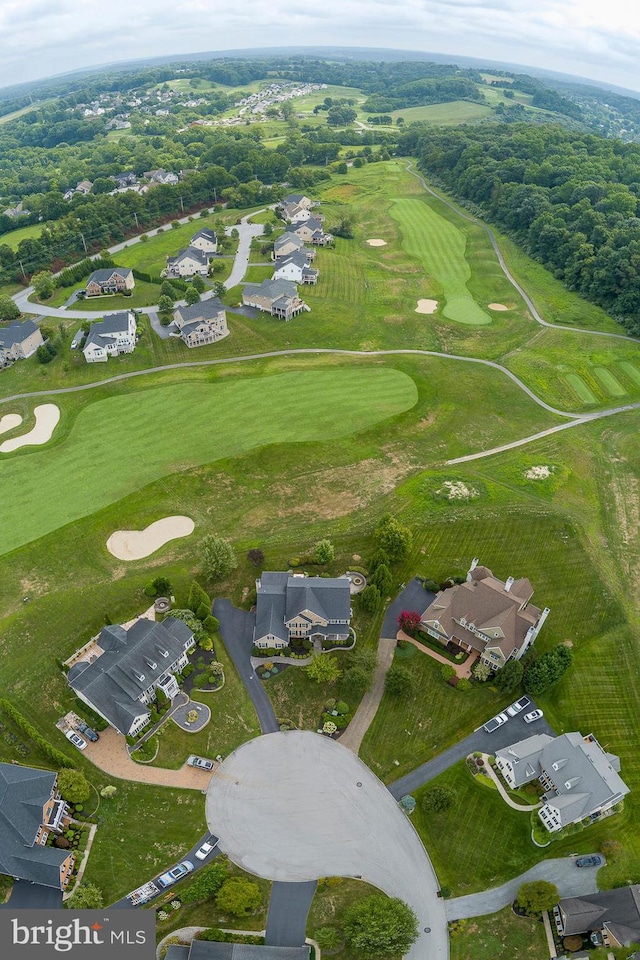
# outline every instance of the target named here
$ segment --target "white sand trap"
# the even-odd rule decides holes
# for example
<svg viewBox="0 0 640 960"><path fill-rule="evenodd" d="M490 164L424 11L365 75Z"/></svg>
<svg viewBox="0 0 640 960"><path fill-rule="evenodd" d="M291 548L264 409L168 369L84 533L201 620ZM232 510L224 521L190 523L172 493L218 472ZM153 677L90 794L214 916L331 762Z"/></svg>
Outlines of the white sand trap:
<svg viewBox="0 0 640 960"><path fill-rule="evenodd" d="M552 468L547 465L541 465L537 466L533 466L524 473L525 477L530 480L541 480L548 479L552 472Z"/></svg>
<svg viewBox="0 0 640 960"><path fill-rule="evenodd" d="M60 410L56 404L44 404L35 407L34 414L36 422L32 430L27 433L3 442L0 446L0 452L5 453L11 452L24 446L44 444L50 440L54 430L60 419Z"/></svg>
<svg viewBox="0 0 640 960"><path fill-rule="evenodd" d="M366 240L367 245L374 247L381 247L387 245L387 242L382 239L376 238Z"/></svg>
<svg viewBox="0 0 640 960"><path fill-rule="evenodd" d="M419 299L417 302L417 306L414 311L421 314L433 314L436 310L438 306L438 301L431 299Z"/></svg>
<svg viewBox="0 0 640 960"><path fill-rule="evenodd" d="M5 433L17 427L21 424L23 419L21 415L17 414L7 414L0 418L0 434Z"/></svg>
<svg viewBox="0 0 640 960"><path fill-rule="evenodd" d="M508 311L510 308L503 304L497 303L488 303L488 308L495 311Z"/></svg>
<svg viewBox="0 0 640 960"><path fill-rule="evenodd" d="M109 538L106 545L109 552L118 559L127 561L138 560L146 557L153 553L172 540L188 536L193 532L195 525L193 520L185 516L171 516L152 523L141 531L129 530L119 530L113 533Z"/></svg>

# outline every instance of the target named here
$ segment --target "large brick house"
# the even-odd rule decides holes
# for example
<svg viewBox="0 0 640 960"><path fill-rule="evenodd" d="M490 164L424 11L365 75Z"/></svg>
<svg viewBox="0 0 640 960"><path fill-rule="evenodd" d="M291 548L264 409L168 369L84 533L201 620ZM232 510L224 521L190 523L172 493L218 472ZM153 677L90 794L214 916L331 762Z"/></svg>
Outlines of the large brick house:
<svg viewBox="0 0 640 960"><path fill-rule="evenodd" d="M136 735L150 720L149 704L155 699L158 687L171 699L177 695L179 689L175 674L186 666L188 653L196 645L193 633L183 621L168 616L163 622L157 622L139 618L129 628L119 625L105 626L97 637L94 649L96 654L93 659L76 661L68 670L68 682L78 697L100 715L120 733L126 735Z"/></svg>
<svg viewBox="0 0 640 960"><path fill-rule="evenodd" d="M87 297L98 296L110 294L121 293L127 290L133 290L135 286L135 281L132 270L128 268L115 267L94 271L91 275L86 286L86 293Z"/></svg>
<svg viewBox="0 0 640 960"><path fill-rule="evenodd" d="M533 589L529 579L508 577L504 582L495 577L490 569L479 565L477 558L472 561L466 582L439 592L421 617L422 626L429 635L446 645L453 644L468 652L478 651L481 661L495 671L500 670L509 659L520 659L535 640L549 613L549 608L541 610L530 603Z"/></svg>
<svg viewBox="0 0 640 960"><path fill-rule="evenodd" d="M312 641L325 639L347 641L350 635L351 606L350 583L347 578L332 578L308 577L281 572L264 572L256 582L256 625L254 631L254 643L257 647L281 649L293 642L308 639Z"/></svg>
<svg viewBox="0 0 640 960"><path fill-rule="evenodd" d="M59 889L66 887L74 865L75 853L45 845L49 834L61 834L70 821L69 809L57 790L57 773L0 761L0 874Z"/></svg>

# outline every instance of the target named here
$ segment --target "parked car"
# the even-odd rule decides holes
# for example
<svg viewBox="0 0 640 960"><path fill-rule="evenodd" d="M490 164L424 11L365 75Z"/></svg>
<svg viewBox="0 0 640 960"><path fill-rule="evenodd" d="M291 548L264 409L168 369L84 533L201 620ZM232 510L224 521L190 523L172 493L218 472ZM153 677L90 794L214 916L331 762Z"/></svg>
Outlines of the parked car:
<svg viewBox="0 0 640 960"><path fill-rule="evenodd" d="M70 742L80 750L85 750L87 743L79 734L72 730L68 730L65 735Z"/></svg>
<svg viewBox="0 0 640 960"><path fill-rule="evenodd" d="M487 732L490 733L509 720L509 716L504 712L497 715L488 721L483 725L483 729Z"/></svg>
<svg viewBox="0 0 640 960"><path fill-rule="evenodd" d="M576 867L594 867L602 865L603 861L602 857L598 855L592 855L579 857L575 860Z"/></svg>
<svg viewBox="0 0 640 960"><path fill-rule="evenodd" d="M92 729L88 724L83 721L77 724L76 727L77 731L85 735L88 740L95 742L99 740L99 736L97 732Z"/></svg>
<svg viewBox="0 0 640 960"><path fill-rule="evenodd" d="M189 861L183 861L159 877L154 883L162 888L170 886L186 875L194 870L194 865Z"/></svg>
<svg viewBox="0 0 640 960"><path fill-rule="evenodd" d="M195 854L196 858L203 861L217 845L219 841L218 837L211 835L207 841L202 844Z"/></svg>
<svg viewBox="0 0 640 960"><path fill-rule="evenodd" d="M539 709L536 709L524 715L523 719L526 723L530 723L538 720L543 717L543 711Z"/></svg>
<svg viewBox="0 0 640 960"><path fill-rule="evenodd" d="M506 711L510 717L514 717L519 713L525 708L531 705L531 702L529 698L525 696L523 696L508 707Z"/></svg>
<svg viewBox="0 0 640 960"><path fill-rule="evenodd" d="M214 766L214 762L206 758L200 757L196 755L190 755L187 760L187 764L200 769L208 771L212 770Z"/></svg>

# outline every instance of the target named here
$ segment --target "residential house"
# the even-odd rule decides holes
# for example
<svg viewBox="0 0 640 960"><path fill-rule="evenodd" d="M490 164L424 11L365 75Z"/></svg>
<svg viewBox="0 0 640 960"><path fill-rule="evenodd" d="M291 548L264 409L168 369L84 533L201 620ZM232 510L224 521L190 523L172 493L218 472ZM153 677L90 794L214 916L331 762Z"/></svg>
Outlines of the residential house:
<svg viewBox="0 0 640 960"><path fill-rule="evenodd" d="M170 945L165 956L165 960L309 960L310 954L310 946L285 947L259 944L228 943L193 939L190 945Z"/></svg>
<svg viewBox="0 0 640 960"><path fill-rule="evenodd" d="M281 219L289 223L298 222L302 222L308 219L312 216L312 211L307 208L299 206L294 203L286 204L278 208Z"/></svg>
<svg viewBox="0 0 640 960"><path fill-rule="evenodd" d="M92 273L86 285L86 294L88 297L119 293L129 290L133 290L135 286L135 280L131 268L111 267L110 268L100 269Z"/></svg>
<svg viewBox="0 0 640 960"><path fill-rule="evenodd" d="M196 645L193 633L184 622L169 616L161 622L140 618L127 628L120 625L105 626L96 638L95 659L78 661L69 668L68 682L78 697L100 715L118 732L124 735L136 735L150 720L149 704L154 701L158 687L172 700L178 693L179 687L175 675L186 666L189 651Z"/></svg>
<svg viewBox="0 0 640 960"><path fill-rule="evenodd" d="M129 120L116 117L109 121L106 125L106 130L122 130L130 128L132 124Z"/></svg>
<svg viewBox="0 0 640 960"><path fill-rule="evenodd" d="M173 336L179 336L187 346L191 348L213 343L225 337L229 333L224 306L217 298L210 298L196 303L190 306L180 306L174 312L174 325L177 331Z"/></svg>
<svg viewBox="0 0 640 960"><path fill-rule="evenodd" d="M154 184L169 185L174 185L178 183L180 179L178 175L172 172L169 172L161 168L157 169L144 172L143 176Z"/></svg>
<svg viewBox="0 0 640 960"><path fill-rule="evenodd" d="M351 598L348 578L332 578L308 577L281 572L264 572L256 582L256 624L254 630L254 645L264 649L270 648L281 649L301 640L321 641L325 639L347 641L350 634Z"/></svg>
<svg viewBox="0 0 640 960"><path fill-rule="evenodd" d="M74 865L75 853L45 845L49 834L61 834L70 821L69 809L57 790L57 773L10 763L0 762L0 874L62 890L66 887Z"/></svg>
<svg viewBox="0 0 640 960"><path fill-rule="evenodd" d="M538 810L538 815L549 832L554 832L586 818L596 819L620 801L630 791L620 776L620 759L614 754L605 752L592 734L585 736L573 731L554 738L545 734L535 735L496 752L496 764L510 787L516 788L537 779L545 790L543 806Z"/></svg>
<svg viewBox="0 0 640 960"><path fill-rule="evenodd" d="M202 228L190 239L190 246L199 249L208 254L215 254L217 251L217 235L213 229L206 228Z"/></svg>
<svg viewBox="0 0 640 960"><path fill-rule="evenodd" d="M259 284L251 283L246 284L243 290L243 304L254 307L275 317L288 321L303 310L310 310L309 306L299 298L295 284L287 280L267 280Z"/></svg>
<svg viewBox="0 0 640 960"><path fill-rule="evenodd" d="M298 283L316 285L319 271L309 266L307 258L304 252L300 251L278 260L272 279L283 279Z"/></svg>
<svg viewBox="0 0 640 960"><path fill-rule="evenodd" d="M579 897L563 898L558 905L559 916L562 927L562 936L567 937L582 934L600 933L606 945L613 947L626 947L640 943L640 885L634 884Z"/></svg>
<svg viewBox="0 0 640 960"><path fill-rule="evenodd" d="M284 205L296 205L302 208L310 209L316 204L310 198L305 195L299 194L288 194L281 203Z"/></svg>
<svg viewBox="0 0 640 960"><path fill-rule="evenodd" d="M504 582L495 577L490 569L479 565L476 557L472 562L466 582L438 593L421 618L422 626L429 635L445 644L453 644L468 652L477 651L480 655L480 660L494 671L500 670L509 659L520 659L534 642L550 611L548 607L542 610L529 603L534 591L529 580L510 577Z"/></svg>
<svg viewBox="0 0 640 960"><path fill-rule="evenodd" d="M14 360L27 358L33 355L44 342L40 329L31 319L23 322L15 321L5 327L0 327L0 363L6 364Z"/></svg>
<svg viewBox="0 0 640 960"><path fill-rule="evenodd" d="M274 259L279 260L294 253L303 251L310 262L315 258L315 251L311 250L307 250L304 246L304 241L293 233L287 231L279 237L274 240Z"/></svg>
<svg viewBox="0 0 640 960"><path fill-rule="evenodd" d="M326 246L332 243L334 238L331 234L324 232L322 222L316 217L311 217L302 221L295 222L290 225L289 232L296 234L302 240L317 246Z"/></svg>
<svg viewBox="0 0 640 960"><path fill-rule="evenodd" d="M124 172L109 177L116 182L118 188L135 186L137 183L137 177L134 171L130 171Z"/></svg>
<svg viewBox="0 0 640 960"><path fill-rule="evenodd" d="M78 182L76 187L76 191L84 195L86 195L90 193L92 189L93 183L85 179L85 180Z"/></svg>
<svg viewBox="0 0 640 960"><path fill-rule="evenodd" d="M136 340L136 317L132 311L125 311L105 316L103 320L92 324L82 349L87 362L106 362L109 356L115 356L134 352Z"/></svg>
<svg viewBox="0 0 640 960"><path fill-rule="evenodd" d="M29 216L31 211L25 209L22 200L16 206L7 208L3 211L3 215L8 217L12 219L18 219L24 216Z"/></svg>
<svg viewBox="0 0 640 960"><path fill-rule="evenodd" d="M174 257L167 257L167 267L165 273L167 277L187 277L196 275L207 276L209 268L210 256L201 249L190 245L188 248L182 250Z"/></svg>

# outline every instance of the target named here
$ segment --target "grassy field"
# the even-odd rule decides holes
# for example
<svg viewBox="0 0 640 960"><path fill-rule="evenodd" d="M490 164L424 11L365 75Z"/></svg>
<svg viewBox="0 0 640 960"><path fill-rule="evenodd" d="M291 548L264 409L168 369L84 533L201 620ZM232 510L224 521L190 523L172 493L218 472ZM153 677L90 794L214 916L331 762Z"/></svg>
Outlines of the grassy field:
<svg viewBox="0 0 640 960"><path fill-rule="evenodd" d="M314 934L321 928L329 927L337 930L339 934L343 935L342 925L345 912L348 908L365 898L374 894L381 895L380 891L365 882L347 878L333 877L320 880L310 909L307 927L307 936L314 938ZM323 956L328 954L338 960L360 960L362 954L356 954L347 946L343 945L340 950L323 952ZM397 957L389 957L384 960L401 960Z"/></svg>
<svg viewBox="0 0 640 960"><path fill-rule="evenodd" d="M16 111L4 115L0 117L0 124L4 124L27 114L35 110L47 107L56 102L57 98L51 98L41 101L37 101Z"/></svg>
<svg viewBox="0 0 640 960"><path fill-rule="evenodd" d="M547 945L542 922L515 915L510 906L495 914L464 921L459 921L451 932L450 949L451 960L498 960L513 960L514 956L521 960L542 960L546 955Z"/></svg>
<svg viewBox="0 0 640 960"><path fill-rule="evenodd" d="M39 224L34 224L15 229L7 233L0 235L0 246L6 244L13 250L17 250L19 244L22 240L40 236L44 227ZM7 118L0 118L1 122Z"/></svg>
<svg viewBox="0 0 640 960"><path fill-rule="evenodd" d="M452 101L452 102L400 109L391 112L390 115L395 123L399 116L403 118L406 124L413 122L425 122L440 126L451 126L466 123L485 118L491 115L493 111L489 106L471 101Z"/></svg>

